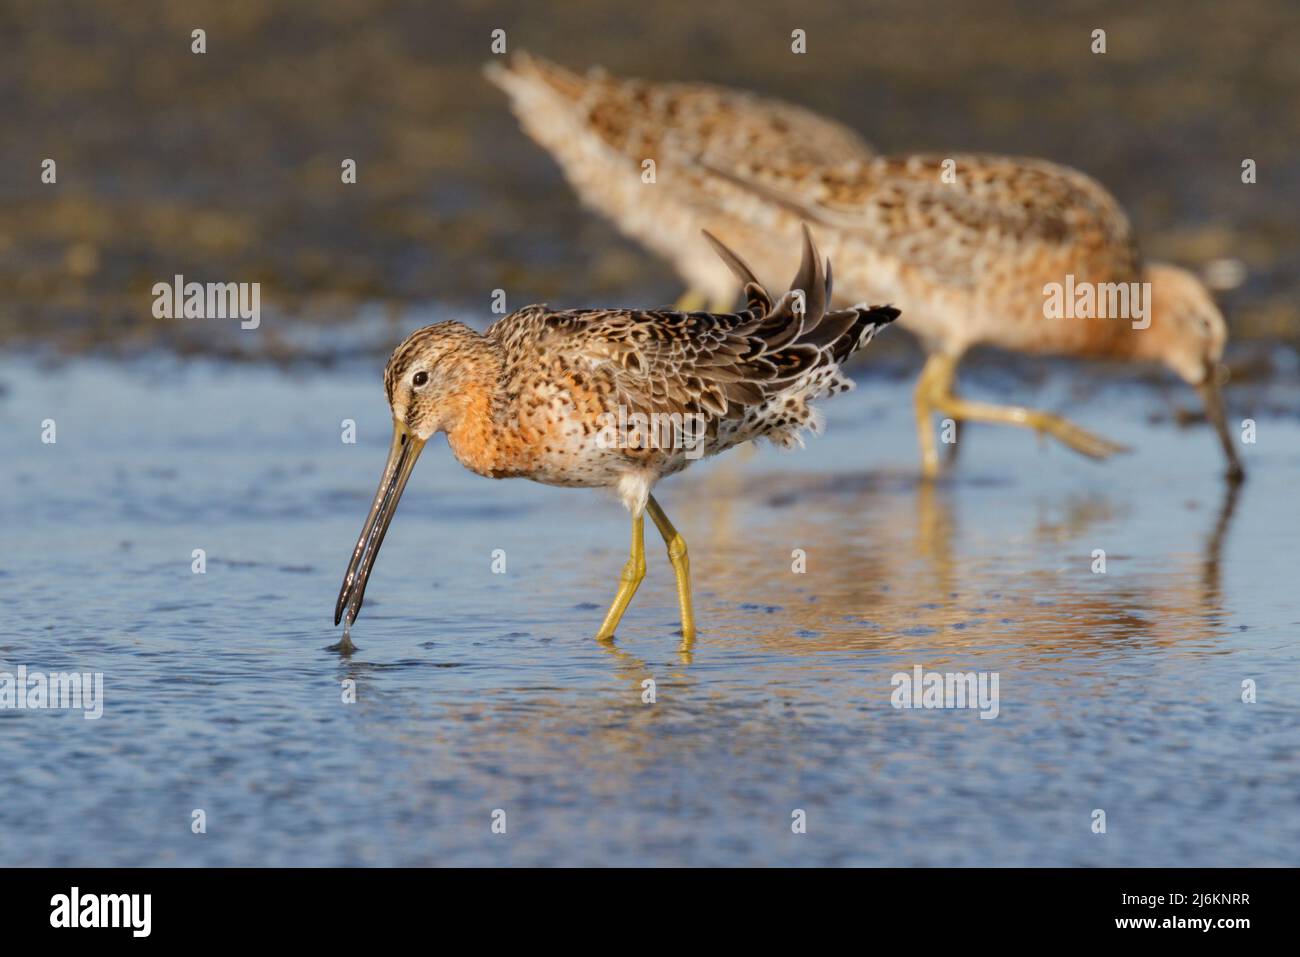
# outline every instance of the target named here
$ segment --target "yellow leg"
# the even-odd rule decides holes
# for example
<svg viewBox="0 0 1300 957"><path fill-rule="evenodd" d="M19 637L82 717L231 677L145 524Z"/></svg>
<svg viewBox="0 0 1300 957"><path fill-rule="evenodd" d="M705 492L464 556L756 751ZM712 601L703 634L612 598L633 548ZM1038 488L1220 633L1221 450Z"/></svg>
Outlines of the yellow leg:
<svg viewBox="0 0 1300 957"><path fill-rule="evenodd" d="M936 355L930 358L917 388L926 387L928 401L933 407L957 420L996 422L1033 428L1041 434L1049 434L1077 452L1095 458L1104 459L1118 452L1127 451L1126 447L1087 431L1054 414L1017 406L1002 406L966 401L954 396L952 389L958 359L950 356Z"/></svg>
<svg viewBox="0 0 1300 957"><path fill-rule="evenodd" d="M918 440L921 452L923 477L932 479L938 475L940 468L933 429L932 416L933 409L931 384L936 372L939 356L930 356L926 362L916 384L914 395L914 403Z"/></svg>
<svg viewBox="0 0 1300 957"><path fill-rule="evenodd" d="M687 288L673 306L675 310L681 312L691 312L701 310L708 301L707 294L693 288Z"/></svg>
<svg viewBox="0 0 1300 957"><path fill-rule="evenodd" d="M945 443L946 447L944 455L944 459L945 467L951 467L957 458L960 445L961 436L964 431L961 420L953 420L952 435L952 442ZM958 398L954 389L952 392L954 398Z"/></svg>
<svg viewBox="0 0 1300 957"><path fill-rule="evenodd" d="M669 558L675 572L684 643L692 641L695 636L695 624L692 604L687 545L682 537L672 524L653 496L649 496L647 504L647 509L666 544Z"/></svg>
<svg viewBox="0 0 1300 957"><path fill-rule="evenodd" d="M736 296L733 294L728 296L714 297L709 300L709 310L716 314L729 314L734 312Z"/></svg>
<svg viewBox="0 0 1300 957"><path fill-rule="evenodd" d="M632 538L630 555L622 570L619 588L597 635L597 640L608 640L612 639L624 613L645 575L646 568L643 537L643 516L639 514L632 520Z"/></svg>

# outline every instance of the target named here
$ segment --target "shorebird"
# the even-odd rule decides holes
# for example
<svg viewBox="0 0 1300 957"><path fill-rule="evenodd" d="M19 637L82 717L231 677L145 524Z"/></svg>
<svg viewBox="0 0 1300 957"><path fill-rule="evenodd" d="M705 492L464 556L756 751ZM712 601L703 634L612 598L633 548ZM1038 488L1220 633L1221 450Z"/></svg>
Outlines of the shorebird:
<svg viewBox="0 0 1300 957"><path fill-rule="evenodd" d="M526 131L555 157L581 199L614 221L622 231L672 262L688 287L684 302L729 303L738 287L726 267L704 251L697 230L706 229L726 242L745 241L760 278L787 268L789 243L804 220L814 224L840 270L840 301L893 301L903 307L902 326L917 335L928 356L914 395L924 475L934 477L940 469L931 415L1029 426L1094 459L1108 457L1124 448L1043 410L963 401L955 392L956 369L965 352L983 344L1017 352L1162 362L1199 390L1235 480L1243 471L1226 426L1221 389L1226 323L1205 287L1192 273L1164 263L1143 264L1124 210L1105 188L1081 172L1041 160L983 155L923 155L876 157L844 127L793 107L799 123L786 126L768 104L735 95L723 105L701 97L688 110L675 105L674 90L696 88L618 80L601 73L581 77L534 57L517 56L509 67L494 67L490 76L507 92ZM1044 287L1069 283L1082 288L1137 283L1154 309L1148 329L1132 329L1124 319L1050 319L1044 313ZM658 182L642 183L640 162L659 156Z"/></svg>
<svg viewBox="0 0 1300 957"><path fill-rule="evenodd" d="M492 63L485 69L489 79L506 92L525 131L555 157L579 197L630 236L674 263L688 285L676 307L687 311L707 306L721 313L733 305L738 287L729 269L707 247L701 233L699 205L708 198L700 192L700 163L726 167L757 155L789 169L868 158L875 153L853 129L800 107L739 90L706 84L662 83L615 77L598 68L581 75L537 56L518 52L506 64ZM646 182L647 160L654 161L653 182Z"/></svg>
<svg viewBox="0 0 1300 957"><path fill-rule="evenodd" d="M416 461L432 434L444 432L453 455L469 470L489 478L526 478L554 486L613 488L632 516L631 549L614 599L596 637L610 641L645 572L643 517L647 511L665 542L676 580L684 642L695 636L686 543L651 493L656 483L697 459L761 437L786 447L802 444L801 430L821 428L812 400L852 388L840 366L899 313L889 306L858 306L831 312L831 276L805 228L802 261L790 291L774 302L746 264L717 240L709 238L744 290L747 308L735 314L615 309L553 311L539 304L516 311L480 333L459 322L443 322L417 330L398 346L386 365L384 382L393 418L393 438L379 487L347 568L335 608L335 624L345 620L343 648L360 609L374 562Z"/></svg>
<svg viewBox="0 0 1300 957"><path fill-rule="evenodd" d="M732 220L741 220L755 236L753 259L761 276L785 259L774 244L805 221L816 224L833 259L840 264L841 289L847 296L898 301L906 313L901 325L917 336L928 355L913 397L924 472L929 477L940 471L931 418L934 411L953 419L1029 426L1094 459L1125 450L1055 414L1022 407L970 402L955 395L956 368L968 349L983 345L1021 353L1161 363L1199 391L1227 459L1230 480L1244 474L1227 426L1221 390L1227 324L1205 286L1193 273L1168 263L1144 262L1122 206L1102 185L1077 170L1040 160L989 155L928 155L914 154L800 170L758 162L731 168L711 167L710 191L724 215L718 234L725 241Z"/></svg>

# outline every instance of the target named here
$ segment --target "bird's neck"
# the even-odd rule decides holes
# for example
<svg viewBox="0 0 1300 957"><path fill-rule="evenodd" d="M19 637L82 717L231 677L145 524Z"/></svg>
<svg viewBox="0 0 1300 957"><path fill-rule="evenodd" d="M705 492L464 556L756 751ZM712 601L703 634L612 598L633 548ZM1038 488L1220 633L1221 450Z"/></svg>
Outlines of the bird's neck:
<svg viewBox="0 0 1300 957"><path fill-rule="evenodd" d="M459 462L471 471L490 477L504 477L516 473L509 432L503 428L501 412L501 382L504 360L500 345L490 337L478 336L472 345L458 361L457 375L444 402L444 427L450 448Z"/></svg>
<svg viewBox="0 0 1300 957"><path fill-rule="evenodd" d="M1145 284L1144 291L1146 306L1146 314L1141 321L1109 320L1116 323L1116 333L1110 356L1122 360L1144 362L1159 362L1165 360L1169 347L1169 337L1173 324L1163 288L1149 270L1144 270L1141 279Z"/></svg>

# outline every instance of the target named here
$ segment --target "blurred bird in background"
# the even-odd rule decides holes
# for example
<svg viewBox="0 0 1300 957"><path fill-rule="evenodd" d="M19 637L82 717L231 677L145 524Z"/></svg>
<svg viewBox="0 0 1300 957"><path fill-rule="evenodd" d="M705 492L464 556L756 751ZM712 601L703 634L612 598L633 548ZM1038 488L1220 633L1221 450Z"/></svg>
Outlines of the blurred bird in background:
<svg viewBox="0 0 1300 957"><path fill-rule="evenodd" d="M672 262L687 284L685 303L734 299L737 280L703 247L701 228L748 250L758 276L772 276L789 265L789 244L806 222L814 224L839 272L839 301L893 301L904 310L900 324L916 336L928 356L913 393L923 471L930 478L941 471L931 414L963 421L995 422L1032 428L1091 458L1104 459L1124 448L1055 414L1019 406L966 401L955 390L957 364L972 347L985 345L1019 353L1161 363L1199 391L1227 461L1230 480L1244 475L1223 411L1225 320L1203 283L1190 272L1169 264L1144 262L1125 212L1108 190L1078 170L1040 160L975 154L878 156L844 127L797 108L710 87L614 79L599 70L582 76L533 56L517 54L508 66L491 67L489 76L507 92L525 130L555 157L579 196L631 236ZM1045 291L1054 285L1094 290L1094 305L1113 291L1124 293L1124 315L1048 316ZM648 158L656 161L653 183L640 175Z"/></svg>

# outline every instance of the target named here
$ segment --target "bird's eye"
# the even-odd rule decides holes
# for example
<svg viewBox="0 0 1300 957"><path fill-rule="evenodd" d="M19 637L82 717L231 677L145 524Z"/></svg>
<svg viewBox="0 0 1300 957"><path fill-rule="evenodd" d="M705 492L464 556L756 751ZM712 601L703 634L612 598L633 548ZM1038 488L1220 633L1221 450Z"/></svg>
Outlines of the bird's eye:
<svg viewBox="0 0 1300 957"><path fill-rule="evenodd" d="M415 373L412 380L414 386L419 387L424 385L428 382L429 378L428 372L422 370Z"/></svg>

